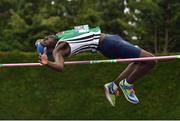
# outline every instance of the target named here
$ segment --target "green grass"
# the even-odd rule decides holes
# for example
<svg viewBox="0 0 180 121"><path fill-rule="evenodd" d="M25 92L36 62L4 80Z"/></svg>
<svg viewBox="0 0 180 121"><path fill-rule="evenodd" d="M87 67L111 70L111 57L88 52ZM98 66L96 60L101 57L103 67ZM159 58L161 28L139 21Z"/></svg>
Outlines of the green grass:
<svg viewBox="0 0 180 121"><path fill-rule="evenodd" d="M159 62L157 66L146 76L135 83L136 93L141 102L137 105L133 105L126 101L122 93L121 93L119 98L117 99L117 103L115 108L110 105L105 98L103 90L103 85L116 77L124 69L126 65L122 64L108 64L86 65L66 65L62 73L53 71L45 67L27 68L0 68L0 119L180 119L180 70L180 60L173 61ZM13 53L0 53L0 63L17 62L36 62L37 57L36 57L31 53L21 53L15 52ZM98 54L91 55L87 54L81 54L70 59L73 60L100 59L105 59Z"/></svg>

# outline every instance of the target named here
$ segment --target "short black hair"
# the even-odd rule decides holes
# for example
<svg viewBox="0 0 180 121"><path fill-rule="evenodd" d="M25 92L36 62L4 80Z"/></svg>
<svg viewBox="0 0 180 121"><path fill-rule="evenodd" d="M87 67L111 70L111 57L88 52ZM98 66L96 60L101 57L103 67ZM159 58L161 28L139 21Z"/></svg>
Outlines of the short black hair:
<svg viewBox="0 0 180 121"><path fill-rule="evenodd" d="M49 38L51 38L57 41L58 41L58 39L57 35L51 35L47 36L43 39L45 40Z"/></svg>

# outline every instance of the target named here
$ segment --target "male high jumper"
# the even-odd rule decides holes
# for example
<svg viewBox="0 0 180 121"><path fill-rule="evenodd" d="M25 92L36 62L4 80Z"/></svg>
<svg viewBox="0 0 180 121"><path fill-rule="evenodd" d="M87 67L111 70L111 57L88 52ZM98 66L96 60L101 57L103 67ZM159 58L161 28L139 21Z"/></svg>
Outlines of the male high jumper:
<svg viewBox="0 0 180 121"><path fill-rule="evenodd" d="M93 52L97 51L104 55L105 57L113 59L122 58L132 58L149 57L153 57L154 55L140 48L136 47L128 42L124 40L119 36L117 35L113 35L102 33L100 27L91 28L90 29L88 25L83 25L85 26L77 26L70 30L66 30L62 32L58 33L54 35L50 35L42 39L37 40L35 44L37 48L37 51L39 55L39 62L46 66L51 68L57 71L62 71L64 67L64 57L75 55L81 52L89 51L93 51ZM153 61L135 62L131 62L127 67L116 79L111 81L111 82L104 85L105 92L105 96L112 106L115 106L115 97L118 93L118 89L121 89L126 99L130 102L136 105L139 101L135 93L133 83L137 80L139 79L152 69L155 65L156 61L151 60ZM53 62L48 60L48 55L52 55L52 56L54 60Z"/></svg>

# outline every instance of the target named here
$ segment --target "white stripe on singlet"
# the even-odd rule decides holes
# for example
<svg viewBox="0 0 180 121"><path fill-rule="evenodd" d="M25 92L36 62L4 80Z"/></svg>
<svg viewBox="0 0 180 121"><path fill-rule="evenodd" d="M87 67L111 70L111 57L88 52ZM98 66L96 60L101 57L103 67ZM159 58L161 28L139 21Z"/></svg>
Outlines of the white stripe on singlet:
<svg viewBox="0 0 180 121"><path fill-rule="evenodd" d="M78 53L86 51L96 51L97 48L99 43L100 33L101 32L89 32L91 33L82 34L84 35L79 35L79 36L67 39L59 40L57 44L56 43L56 47L59 43L63 42L67 42L69 45L71 49L71 53L70 55L78 54Z"/></svg>

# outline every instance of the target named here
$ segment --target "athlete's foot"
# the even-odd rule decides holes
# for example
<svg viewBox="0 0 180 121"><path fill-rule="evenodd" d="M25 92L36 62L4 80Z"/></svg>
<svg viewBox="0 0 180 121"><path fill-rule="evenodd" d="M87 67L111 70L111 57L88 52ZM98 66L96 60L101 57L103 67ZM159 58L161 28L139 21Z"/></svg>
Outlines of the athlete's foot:
<svg viewBox="0 0 180 121"><path fill-rule="evenodd" d="M126 99L130 102L134 104L140 103L139 102L139 101L135 94L134 87L133 86L129 86L125 85L125 81L127 80L122 80L119 84L120 87L125 96Z"/></svg>
<svg viewBox="0 0 180 121"><path fill-rule="evenodd" d="M115 106L115 100L116 96L119 96L119 91L116 89L115 91L113 87L114 86L116 85L112 82L105 84L104 87L105 95L107 99L114 108ZM117 86L117 88L118 88L118 87Z"/></svg>

